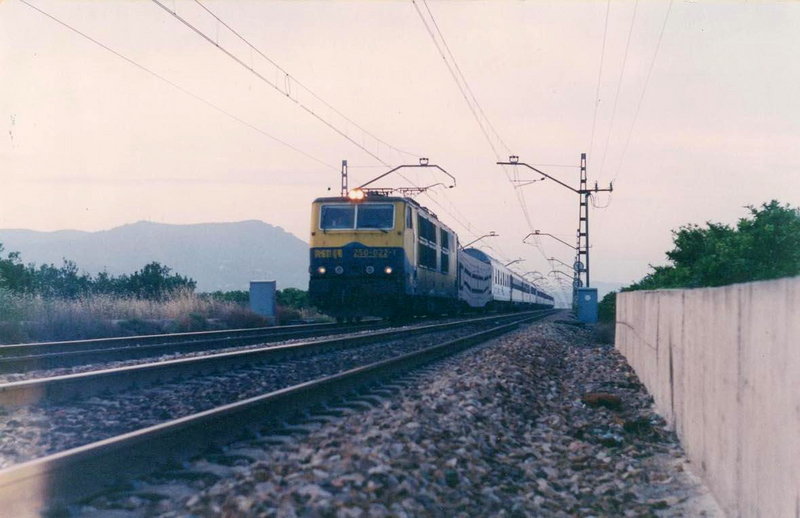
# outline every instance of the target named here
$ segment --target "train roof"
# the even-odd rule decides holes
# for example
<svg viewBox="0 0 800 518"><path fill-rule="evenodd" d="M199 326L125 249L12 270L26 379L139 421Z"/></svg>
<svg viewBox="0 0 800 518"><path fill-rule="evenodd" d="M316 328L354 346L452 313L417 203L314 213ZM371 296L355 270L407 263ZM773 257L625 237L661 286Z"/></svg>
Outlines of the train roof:
<svg viewBox="0 0 800 518"><path fill-rule="evenodd" d="M493 258L484 252L476 248L468 248L463 250L465 253L487 264L491 264Z"/></svg>

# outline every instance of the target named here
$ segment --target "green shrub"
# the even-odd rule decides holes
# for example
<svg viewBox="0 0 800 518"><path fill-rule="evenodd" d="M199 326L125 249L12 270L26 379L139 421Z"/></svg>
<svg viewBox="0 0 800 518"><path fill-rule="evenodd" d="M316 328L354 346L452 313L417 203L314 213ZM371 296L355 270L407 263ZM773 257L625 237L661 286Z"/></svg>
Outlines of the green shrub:
<svg viewBox="0 0 800 518"><path fill-rule="evenodd" d="M265 327L271 323L264 317L253 312L248 309L238 306L234 306L221 317L222 321L231 329L239 329Z"/></svg>
<svg viewBox="0 0 800 518"><path fill-rule="evenodd" d="M284 325L290 322L303 320L303 314L298 310L293 308L281 306L279 305L277 308L277 324Z"/></svg>
<svg viewBox="0 0 800 518"><path fill-rule="evenodd" d="M616 298L617 292L613 291L605 295L598 305L598 318L600 322L614 323L616 318Z"/></svg>

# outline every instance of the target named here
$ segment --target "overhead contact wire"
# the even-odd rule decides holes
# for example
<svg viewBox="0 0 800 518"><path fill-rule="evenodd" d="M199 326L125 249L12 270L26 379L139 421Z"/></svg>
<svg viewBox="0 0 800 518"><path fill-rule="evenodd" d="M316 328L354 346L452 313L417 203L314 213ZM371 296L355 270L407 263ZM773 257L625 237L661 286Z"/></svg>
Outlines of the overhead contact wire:
<svg viewBox="0 0 800 518"><path fill-rule="evenodd" d="M643 101L645 96L656 60L658 55L665 30L673 4L673 0L670 0L659 34L655 51L649 65L644 85L635 110L633 120L629 131L626 140L617 170L617 172L612 180L616 180L621 171L639 113Z"/></svg>
<svg viewBox="0 0 800 518"><path fill-rule="evenodd" d="M498 142L508 151L507 146L487 117L464 76L441 31L426 1L422 0L433 25L442 41L441 46L433 31L416 1L411 0L424 26L457 86L493 153L496 159L500 161L500 154L489 134L487 127L493 132ZM524 196L514 183L514 180L504 165L503 168L504 173L512 187L530 232L534 229L533 223ZM540 254L547 260L547 255L538 239L535 245ZM449 56L450 61L445 54L445 50ZM449 64L452 59L453 65ZM442 50L442 45L446 49Z"/></svg>
<svg viewBox="0 0 800 518"><path fill-rule="evenodd" d="M607 156L607 152L614 126L617 109L620 90L626 68L627 61L630 43L633 29L636 18L638 5L638 0L635 1L634 7L625 47L622 66L620 72L617 84L609 131L607 137L600 169L601 175L603 171Z"/></svg>
<svg viewBox="0 0 800 518"><path fill-rule="evenodd" d="M338 128L317 114L312 110L280 89L280 87L265 77L253 68L186 20L175 12L170 9L158 0L151 1L160 7L202 38L257 77L272 87L277 91L287 96L299 107L341 136L379 162L388 167L390 164L355 140Z"/></svg>
<svg viewBox="0 0 800 518"><path fill-rule="evenodd" d="M345 120L379 143L402 154L416 158L421 155L409 152L392 145L381 139L358 124L320 97L309 88L303 84L277 63L249 41L241 34L223 20L199 0L194 0L200 7L248 46L281 72L317 100L323 104Z"/></svg>
<svg viewBox="0 0 800 518"><path fill-rule="evenodd" d="M22 3L57 23L125 61L139 69L171 86L177 90L210 107L220 113L286 147L311 160L333 170L338 170L337 168L283 140L274 136L207 100L199 96L133 60L101 42L34 5L25 0L18 0Z"/></svg>
<svg viewBox="0 0 800 518"><path fill-rule="evenodd" d="M610 12L610 0L607 0L603 37L601 49L600 60L598 72L597 82L594 99L594 112L592 124L591 135L589 150L589 156L592 157L593 145L595 134L596 124L600 101L599 95L603 68L606 42L607 38L609 14Z"/></svg>
<svg viewBox="0 0 800 518"><path fill-rule="evenodd" d="M437 22L430 9L426 0L422 0L425 7L436 30L456 70L472 100L486 123L489 127L496 138L506 151L509 151L509 148L494 127L482 108L481 104L477 100L470 86L460 68L457 61L451 51L444 36L439 27Z"/></svg>

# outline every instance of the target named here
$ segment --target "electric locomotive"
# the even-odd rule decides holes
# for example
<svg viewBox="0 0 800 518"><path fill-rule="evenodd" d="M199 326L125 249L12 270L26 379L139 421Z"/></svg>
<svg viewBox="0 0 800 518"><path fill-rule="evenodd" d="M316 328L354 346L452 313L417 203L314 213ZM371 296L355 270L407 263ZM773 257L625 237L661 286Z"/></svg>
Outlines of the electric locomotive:
<svg viewBox="0 0 800 518"><path fill-rule="evenodd" d="M390 196L376 192L355 190L346 197L320 197L312 203L311 220L309 297L312 304L338 320L357 320L364 316L395 317L409 315L448 312L458 308L458 244L456 235L431 212L410 198Z"/></svg>

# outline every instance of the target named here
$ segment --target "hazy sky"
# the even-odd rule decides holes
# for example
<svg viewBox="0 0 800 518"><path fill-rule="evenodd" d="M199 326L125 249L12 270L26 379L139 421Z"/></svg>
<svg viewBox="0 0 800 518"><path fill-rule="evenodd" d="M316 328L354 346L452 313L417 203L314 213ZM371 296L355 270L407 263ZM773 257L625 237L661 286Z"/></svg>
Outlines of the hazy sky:
<svg viewBox="0 0 800 518"><path fill-rule="evenodd" d="M501 237L481 241L487 251L509 261L523 256L519 271L551 269L544 255L572 263L571 249L549 238L541 238L544 253L520 240L535 228L573 243L577 226L578 196L548 180L515 189L503 171L418 13L437 32L423 2L389 1L160 1L262 76L252 73L151 1L30 1L30 3L136 63L131 63L70 30L18 0L0 1L0 175L0 228L100 230L140 220L182 223L259 219L279 226L308 241L310 201L338 190L340 161L347 158L353 185L361 183L394 166L425 156L458 178L455 190L435 188L419 198L467 241L494 229ZM580 152L588 152L589 178L604 186L615 178L614 196L598 195L591 216L593 280L631 282L646 273L648 263L660 264L671 244L670 230L687 223L711 220L732 223L747 212L741 207L773 199L800 206L800 3L642 2L430 2L428 6L486 119L481 118L500 157L511 153L576 187ZM409 170L406 177L420 186L445 180L431 171ZM204 10L204 5L258 49L253 51ZM517 195L527 202L532 228L525 220ZM381 162L342 136L340 131L378 157ZM382 185L408 185L396 176ZM536 179L520 168L518 179Z"/></svg>

